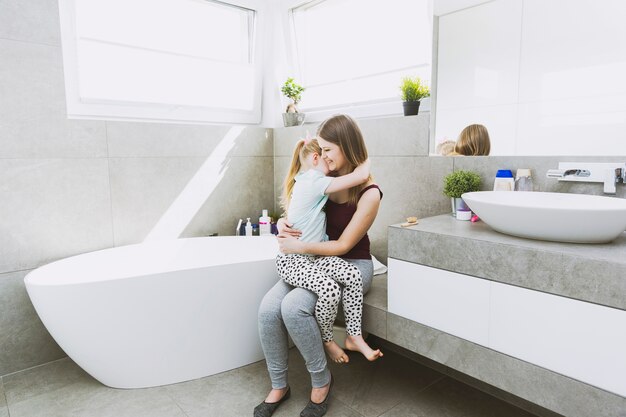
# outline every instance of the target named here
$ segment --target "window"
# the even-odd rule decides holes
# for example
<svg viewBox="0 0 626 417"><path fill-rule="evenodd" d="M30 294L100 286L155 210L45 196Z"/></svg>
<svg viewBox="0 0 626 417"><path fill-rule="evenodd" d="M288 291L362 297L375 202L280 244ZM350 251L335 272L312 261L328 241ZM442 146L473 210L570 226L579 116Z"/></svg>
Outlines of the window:
<svg viewBox="0 0 626 417"><path fill-rule="evenodd" d="M75 117L101 117L248 123L259 123L261 115L261 64L255 42L258 17L257 11L237 5L207 0L61 0L61 6L68 114Z"/></svg>
<svg viewBox="0 0 626 417"><path fill-rule="evenodd" d="M377 110L369 110L366 115L401 113L399 86L401 78L406 75L419 76L426 81L431 79L432 19L429 0L326 0L311 2L291 10L293 36L295 41L293 47L300 80L307 88L301 106L309 121L311 113L322 113L326 110L335 111L340 108L364 106L377 107Z"/></svg>

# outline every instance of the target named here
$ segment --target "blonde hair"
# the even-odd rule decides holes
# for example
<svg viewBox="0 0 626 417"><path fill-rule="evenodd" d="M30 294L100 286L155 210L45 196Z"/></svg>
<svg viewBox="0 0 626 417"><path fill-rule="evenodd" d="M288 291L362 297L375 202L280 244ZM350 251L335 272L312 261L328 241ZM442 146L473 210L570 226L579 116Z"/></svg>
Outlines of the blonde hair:
<svg viewBox="0 0 626 417"><path fill-rule="evenodd" d="M283 183L283 190L280 202L282 208L287 211L295 183L295 178L302 168L302 161L309 155L314 153L321 156L321 149L316 139L307 140L303 139L297 143L293 153L292 160L286 177Z"/></svg>
<svg viewBox="0 0 626 417"><path fill-rule="evenodd" d="M456 147L456 142L451 140L447 140L440 143L436 146L436 154L444 156L446 156L454 153L455 145Z"/></svg>
<svg viewBox="0 0 626 417"><path fill-rule="evenodd" d="M488 132L485 126L478 124L472 124L463 129L460 134L454 149L455 152L462 155L470 156L489 155L490 151L490 140Z"/></svg>
<svg viewBox="0 0 626 417"><path fill-rule="evenodd" d="M356 167L364 162L368 159L368 154L362 134L356 122L350 117L346 115L336 115L324 121L317 130L317 136L338 146L349 165L348 172L352 172ZM367 182L349 189L349 198L348 203L351 205L357 205L359 198L359 194ZM368 181L372 179L371 174Z"/></svg>

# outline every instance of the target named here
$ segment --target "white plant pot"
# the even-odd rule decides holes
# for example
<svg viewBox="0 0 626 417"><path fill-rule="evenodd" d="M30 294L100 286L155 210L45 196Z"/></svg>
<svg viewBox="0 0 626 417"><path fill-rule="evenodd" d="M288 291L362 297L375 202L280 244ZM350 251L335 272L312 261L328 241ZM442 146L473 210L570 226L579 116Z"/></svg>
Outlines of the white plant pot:
<svg viewBox="0 0 626 417"><path fill-rule="evenodd" d="M451 197L452 216L456 216L457 209L458 210L470 210L469 208L463 200L462 198L455 198Z"/></svg>

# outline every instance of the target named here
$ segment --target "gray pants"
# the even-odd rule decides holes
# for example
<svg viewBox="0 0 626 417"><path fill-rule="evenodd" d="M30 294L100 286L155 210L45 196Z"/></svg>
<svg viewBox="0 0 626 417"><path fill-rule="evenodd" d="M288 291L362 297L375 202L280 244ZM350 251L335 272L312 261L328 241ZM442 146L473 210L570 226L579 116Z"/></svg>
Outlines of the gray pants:
<svg viewBox="0 0 626 417"><path fill-rule="evenodd" d="M311 376L312 387L317 388L327 385L330 381L330 373L328 369L320 332L315 316L315 308L318 297L312 292L302 288L295 288L280 279L264 297L259 308L258 320L260 337L273 389L281 389L287 387L288 355L288 336L290 336L304 359L307 368ZM362 275L364 295L369 290L373 276L373 264L371 260L347 260L359 268Z"/></svg>

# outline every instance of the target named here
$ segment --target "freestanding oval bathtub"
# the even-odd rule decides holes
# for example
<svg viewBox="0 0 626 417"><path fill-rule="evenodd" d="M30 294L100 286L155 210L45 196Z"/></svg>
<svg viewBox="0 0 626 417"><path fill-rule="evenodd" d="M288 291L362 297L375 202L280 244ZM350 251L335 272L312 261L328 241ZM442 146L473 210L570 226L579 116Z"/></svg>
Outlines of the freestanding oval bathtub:
<svg viewBox="0 0 626 417"><path fill-rule="evenodd" d="M25 277L26 288L36 310L47 329L65 352L80 366L103 384L116 388L143 388L170 384L203 377L239 367L260 360L263 356L258 337L257 310L263 296L278 280L274 260L279 248L273 237L210 237L148 242L87 253L54 262L34 270Z"/></svg>

